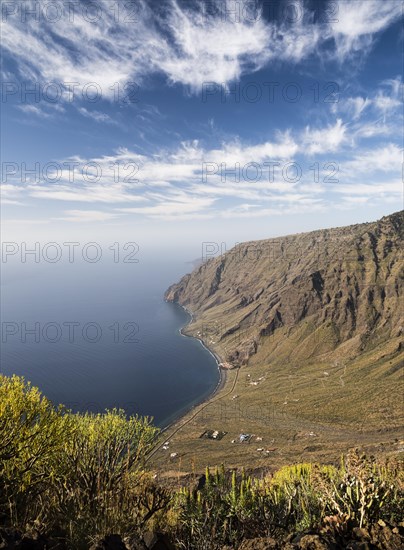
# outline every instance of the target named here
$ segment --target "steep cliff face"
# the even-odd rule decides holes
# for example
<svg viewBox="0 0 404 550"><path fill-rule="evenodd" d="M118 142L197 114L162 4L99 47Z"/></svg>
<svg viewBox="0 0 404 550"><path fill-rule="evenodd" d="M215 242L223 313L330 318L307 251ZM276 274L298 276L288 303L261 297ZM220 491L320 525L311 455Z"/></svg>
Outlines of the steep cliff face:
<svg viewBox="0 0 404 550"><path fill-rule="evenodd" d="M404 330L403 274L404 212L400 211L375 222L288 236L275 239L243 243L221 256L207 261L167 290L166 299L187 307L194 315L194 321L188 328L189 334L197 334L214 346L225 359L239 365L246 364L252 355L259 354L275 361L301 361L329 355L352 358L389 342L389 353L401 353L401 337Z"/></svg>

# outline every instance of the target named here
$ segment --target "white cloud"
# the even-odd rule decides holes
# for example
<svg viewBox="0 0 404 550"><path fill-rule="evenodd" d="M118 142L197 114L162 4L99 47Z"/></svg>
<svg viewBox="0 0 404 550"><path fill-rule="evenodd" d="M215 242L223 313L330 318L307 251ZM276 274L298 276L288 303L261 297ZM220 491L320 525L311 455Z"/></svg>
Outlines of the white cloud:
<svg viewBox="0 0 404 550"><path fill-rule="evenodd" d="M213 205L215 198L199 198L185 193L180 196L175 196L168 199L165 197L160 197L160 202L152 206L148 206L136 208L122 208L118 210L123 213L132 213L145 215L152 218L167 219L177 219L185 215L201 213ZM176 198L176 200L172 200L172 198Z"/></svg>
<svg viewBox="0 0 404 550"><path fill-rule="evenodd" d="M15 205L22 206L24 203L21 202L16 200L4 198L2 198L1 203L1 205Z"/></svg>
<svg viewBox="0 0 404 550"><path fill-rule="evenodd" d="M25 113L32 114L33 114L41 118L49 118L50 114L45 111L40 107L36 105L28 104L22 104L24 105L19 105L18 108L19 109Z"/></svg>
<svg viewBox="0 0 404 550"><path fill-rule="evenodd" d="M375 107L379 110L384 114L397 108L401 106L401 102L398 100L389 96L387 96L383 94L379 94L379 95L375 97L374 101Z"/></svg>
<svg viewBox="0 0 404 550"><path fill-rule="evenodd" d="M397 196L400 190L396 182L401 171L402 151L395 143L363 150L355 144L357 128L351 128L338 118L335 123L322 127L307 127L302 131L289 131L277 134L275 139L253 144L234 139L217 148L207 149L197 140L183 142L175 148L158 150L153 154L142 154L123 148L110 155L92 158L72 157L58 163L75 168L61 170L58 182L43 181L23 184L16 179L4 185L3 192L7 200L16 201L27 198L68 203L98 204L105 208L100 214L91 214L100 210L83 210L83 221L98 221L100 216L109 220L107 214L158 219L208 219L213 216L238 216L262 210L263 205L276 204L282 209L295 205L317 207L326 204L330 193L359 195L364 196L368 193L375 197ZM327 183L325 176L329 176L333 169L326 165L332 160L340 169L332 177L340 179L338 184ZM80 221L79 210L70 210L60 218L66 221ZM285 174L284 168L294 161L300 168L300 175L294 182L295 168ZM313 165L316 161L318 166L318 180L314 180ZM203 172L205 162L210 163L210 173ZM268 165L276 164L271 179ZM253 171L246 174L246 168L252 162ZM91 170L82 171L84 166L94 166ZM239 177L233 176L236 168ZM54 174L48 174L51 180Z"/></svg>
<svg viewBox="0 0 404 550"><path fill-rule="evenodd" d="M68 210L64 212L65 216L53 218L55 220L71 222L79 223L107 221L118 217L118 214L110 213L101 211L91 210Z"/></svg>
<svg viewBox="0 0 404 550"><path fill-rule="evenodd" d="M11 183L2 182L0 189L0 193L1 199L0 204L3 205L21 205L24 203L20 199L24 196L25 188L21 186L15 185Z"/></svg>
<svg viewBox="0 0 404 550"><path fill-rule="evenodd" d="M117 124L117 122L110 117L110 116L104 113L94 110L90 111L83 107L81 107L77 110L79 110L80 114L88 118L95 120L96 122L113 124Z"/></svg>
<svg viewBox="0 0 404 550"><path fill-rule="evenodd" d="M362 177L366 174L372 173L373 174L378 171L383 172L389 172L397 174L401 173L403 158L403 150L395 144L390 143L383 147L379 147L360 152L351 159L341 165L343 171L346 173L356 177Z"/></svg>
<svg viewBox="0 0 404 550"><path fill-rule="evenodd" d="M376 35L402 16L402 3L395 0L343 0L336 3L338 10L335 17L336 21L331 24L331 35L335 41L337 58L342 61L352 54L361 53L362 55L368 51L372 47L375 35Z"/></svg>
<svg viewBox="0 0 404 550"><path fill-rule="evenodd" d="M336 50L330 54L342 60L351 54L369 50L376 35L399 18L401 13L401 3L393 0L346 0L338 3L337 21L327 25L314 22L312 12L302 5L304 17L293 24L259 17L254 22L243 16L238 22L220 15L207 15L204 2L194 4L194 9L182 8L176 0L168 0L161 4L161 9L153 11L148 2L140 1L135 22L124 17L116 18L108 0L97 0L100 18L92 23L82 16L82 3L72 3L74 16L72 21L65 3L61 18L51 22L44 17L23 19L20 14L6 17L3 23L3 46L15 59L25 79L60 83L64 88L64 101L83 97L84 85L96 82L103 98L115 99L118 87L122 93L124 85L130 82L143 83L145 78L152 74L163 73L170 82L183 84L194 91L200 90L203 81L226 85L246 74L253 73L269 63L281 61L298 63L312 55L321 53L321 46L333 38ZM26 0L23 8L46 10L47 0ZM66 83L77 83L75 93Z"/></svg>
<svg viewBox="0 0 404 550"><path fill-rule="evenodd" d="M166 21L173 40L173 48L169 54L160 60L159 67L168 77L171 82L185 84L196 90L201 89L203 83L212 82L225 84L239 78L244 72L253 72L264 66L270 55L265 46L270 42L270 29L261 18L255 23L248 22L245 18L238 21L232 21L228 18L218 17L208 15L203 6L197 10L181 9L176 1L173 1Z"/></svg>
<svg viewBox="0 0 404 550"><path fill-rule="evenodd" d="M56 21L50 21L43 17L29 17L24 22L21 13L7 17L3 24L3 47L12 53L19 62L20 68L26 79L37 80L48 83L53 82L65 84L65 89L73 91L72 84L75 83L74 95L83 95L85 84L96 83L103 97L113 98L118 89L117 84L121 87L131 79L141 80L143 75L155 70L154 60L158 60L164 52L164 40L155 31L146 4L141 4L140 17L134 22L125 22L125 17L117 18L107 0L99 0L98 4L100 17L93 22L87 21L81 4L70 3L74 13L73 20L66 3L62 3L62 17ZM39 8L40 13L46 13L46 0L27 0L22 9L34 10ZM65 100L69 99L69 92L65 92ZM89 94L95 92L93 88L87 90Z"/></svg>
<svg viewBox="0 0 404 550"><path fill-rule="evenodd" d="M355 97L350 97L341 103L335 104L335 111L339 112L343 112L347 114L351 119L356 120L360 118L366 109L370 106L372 102L369 98L364 98L360 96Z"/></svg>
<svg viewBox="0 0 404 550"><path fill-rule="evenodd" d="M388 125L382 120L370 121L372 122L361 123L353 127L353 139L369 138L373 138L379 136L385 136L397 134L394 132L395 128L390 125Z"/></svg>
<svg viewBox="0 0 404 550"><path fill-rule="evenodd" d="M395 197L398 202L401 196L401 202L402 204L403 190L403 183L400 181L389 181L374 183L360 183L340 184L334 187L333 191L336 193L340 193L353 196L355 195L372 197Z"/></svg>
<svg viewBox="0 0 404 550"><path fill-rule="evenodd" d="M27 186L27 190L32 197L40 199L49 199L53 200L91 203L98 202L109 204L124 202L141 202L148 199L132 192L134 190L119 184L109 185L95 185L89 184L85 186L76 186L73 184L69 186L67 185L48 186L44 185L33 185Z"/></svg>
<svg viewBox="0 0 404 550"><path fill-rule="evenodd" d="M321 154L329 152L337 152L346 139L346 128L341 119L338 119L335 124L322 129L314 129L310 127L306 127L303 139L303 146L307 148L308 154Z"/></svg>
<svg viewBox="0 0 404 550"><path fill-rule="evenodd" d="M358 196L347 195L342 197L342 200L346 203L357 205L360 204L364 204L368 202L369 200L369 196L362 196L360 195Z"/></svg>
<svg viewBox="0 0 404 550"><path fill-rule="evenodd" d="M398 78L382 81L377 88L367 95L367 97L357 96L345 97L341 94L339 101L333 104L331 109L334 114L345 118L350 121L347 125L349 125L350 135L354 142L364 138L372 138L378 136L390 136L393 138L402 134L403 114L402 110L403 100L403 85L400 78Z"/></svg>

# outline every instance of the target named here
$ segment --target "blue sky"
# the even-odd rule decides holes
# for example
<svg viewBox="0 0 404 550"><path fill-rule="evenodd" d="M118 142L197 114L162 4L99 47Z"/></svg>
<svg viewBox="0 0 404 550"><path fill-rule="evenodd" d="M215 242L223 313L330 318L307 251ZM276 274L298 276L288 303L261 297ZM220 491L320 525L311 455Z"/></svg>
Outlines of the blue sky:
<svg viewBox="0 0 404 550"><path fill-rule="evenodd" d="M94 235L125 239L128 233L153 246L187 246L198 251L201 241L225 241L230 249L235 242L376 219L403 207L402 163L403 159L403 2L396 0L353 0L326 2L159 1L155 2L102 0L83 2L25 0L21 2L2 2L2 216L6 238L47 238L51 235Z"/></svg>

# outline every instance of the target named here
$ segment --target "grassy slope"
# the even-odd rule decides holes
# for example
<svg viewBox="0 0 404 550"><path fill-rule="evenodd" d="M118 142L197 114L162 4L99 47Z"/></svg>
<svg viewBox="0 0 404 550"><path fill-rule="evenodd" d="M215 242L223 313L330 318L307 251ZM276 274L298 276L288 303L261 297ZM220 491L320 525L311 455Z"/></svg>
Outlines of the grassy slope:
<svg viewBox="0 0 404 550"><path fill-rule="evenodd" d="M186 329L189 334L200 336L219 356L241 366L238 373L231 371L226 386L213 402L175 435L168 451L158 451L152 459L159 466L179 469L202 468L206 463L273 467L292 462L308 460L333 461L350 446L358 444L373 452L393 452L399 449L403 423L402 370L404 354L401 342L403 326L403 212L373 223L315 232L255 243L248 243L220 258L209 261L169 289L167 297L188 307L195 315L195 321ZM222 441L199 440L198 436L207 428L229 431ZM243 430L264 439L246 444L231 443ZM264 455L258 448L277 449ZM174 460L168 459L170 451L179 453ZM237 374L238 380L233 392L228 395Z"/></svg>

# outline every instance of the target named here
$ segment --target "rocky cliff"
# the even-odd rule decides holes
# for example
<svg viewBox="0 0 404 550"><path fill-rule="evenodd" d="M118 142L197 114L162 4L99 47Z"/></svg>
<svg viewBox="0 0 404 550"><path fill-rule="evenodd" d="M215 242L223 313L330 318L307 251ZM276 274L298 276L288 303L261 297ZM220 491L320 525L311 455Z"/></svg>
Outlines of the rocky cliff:
<svg viewBox="0 0 404 550"><path fill-rule="evenodd" d="M187 328L190 334L197 334L213 345L226 361L239 365L246 364L254 353L265 351L265 356L277 361L300 361L331 354L352 359L360 354L389 343L389 354L402 352L401 336L404 330L403 273L404 210L374 222L287 236L280 238L243 243L221 256L208 260L167 290L166 299L187 307L194 315L194 322Z"/></svg>

